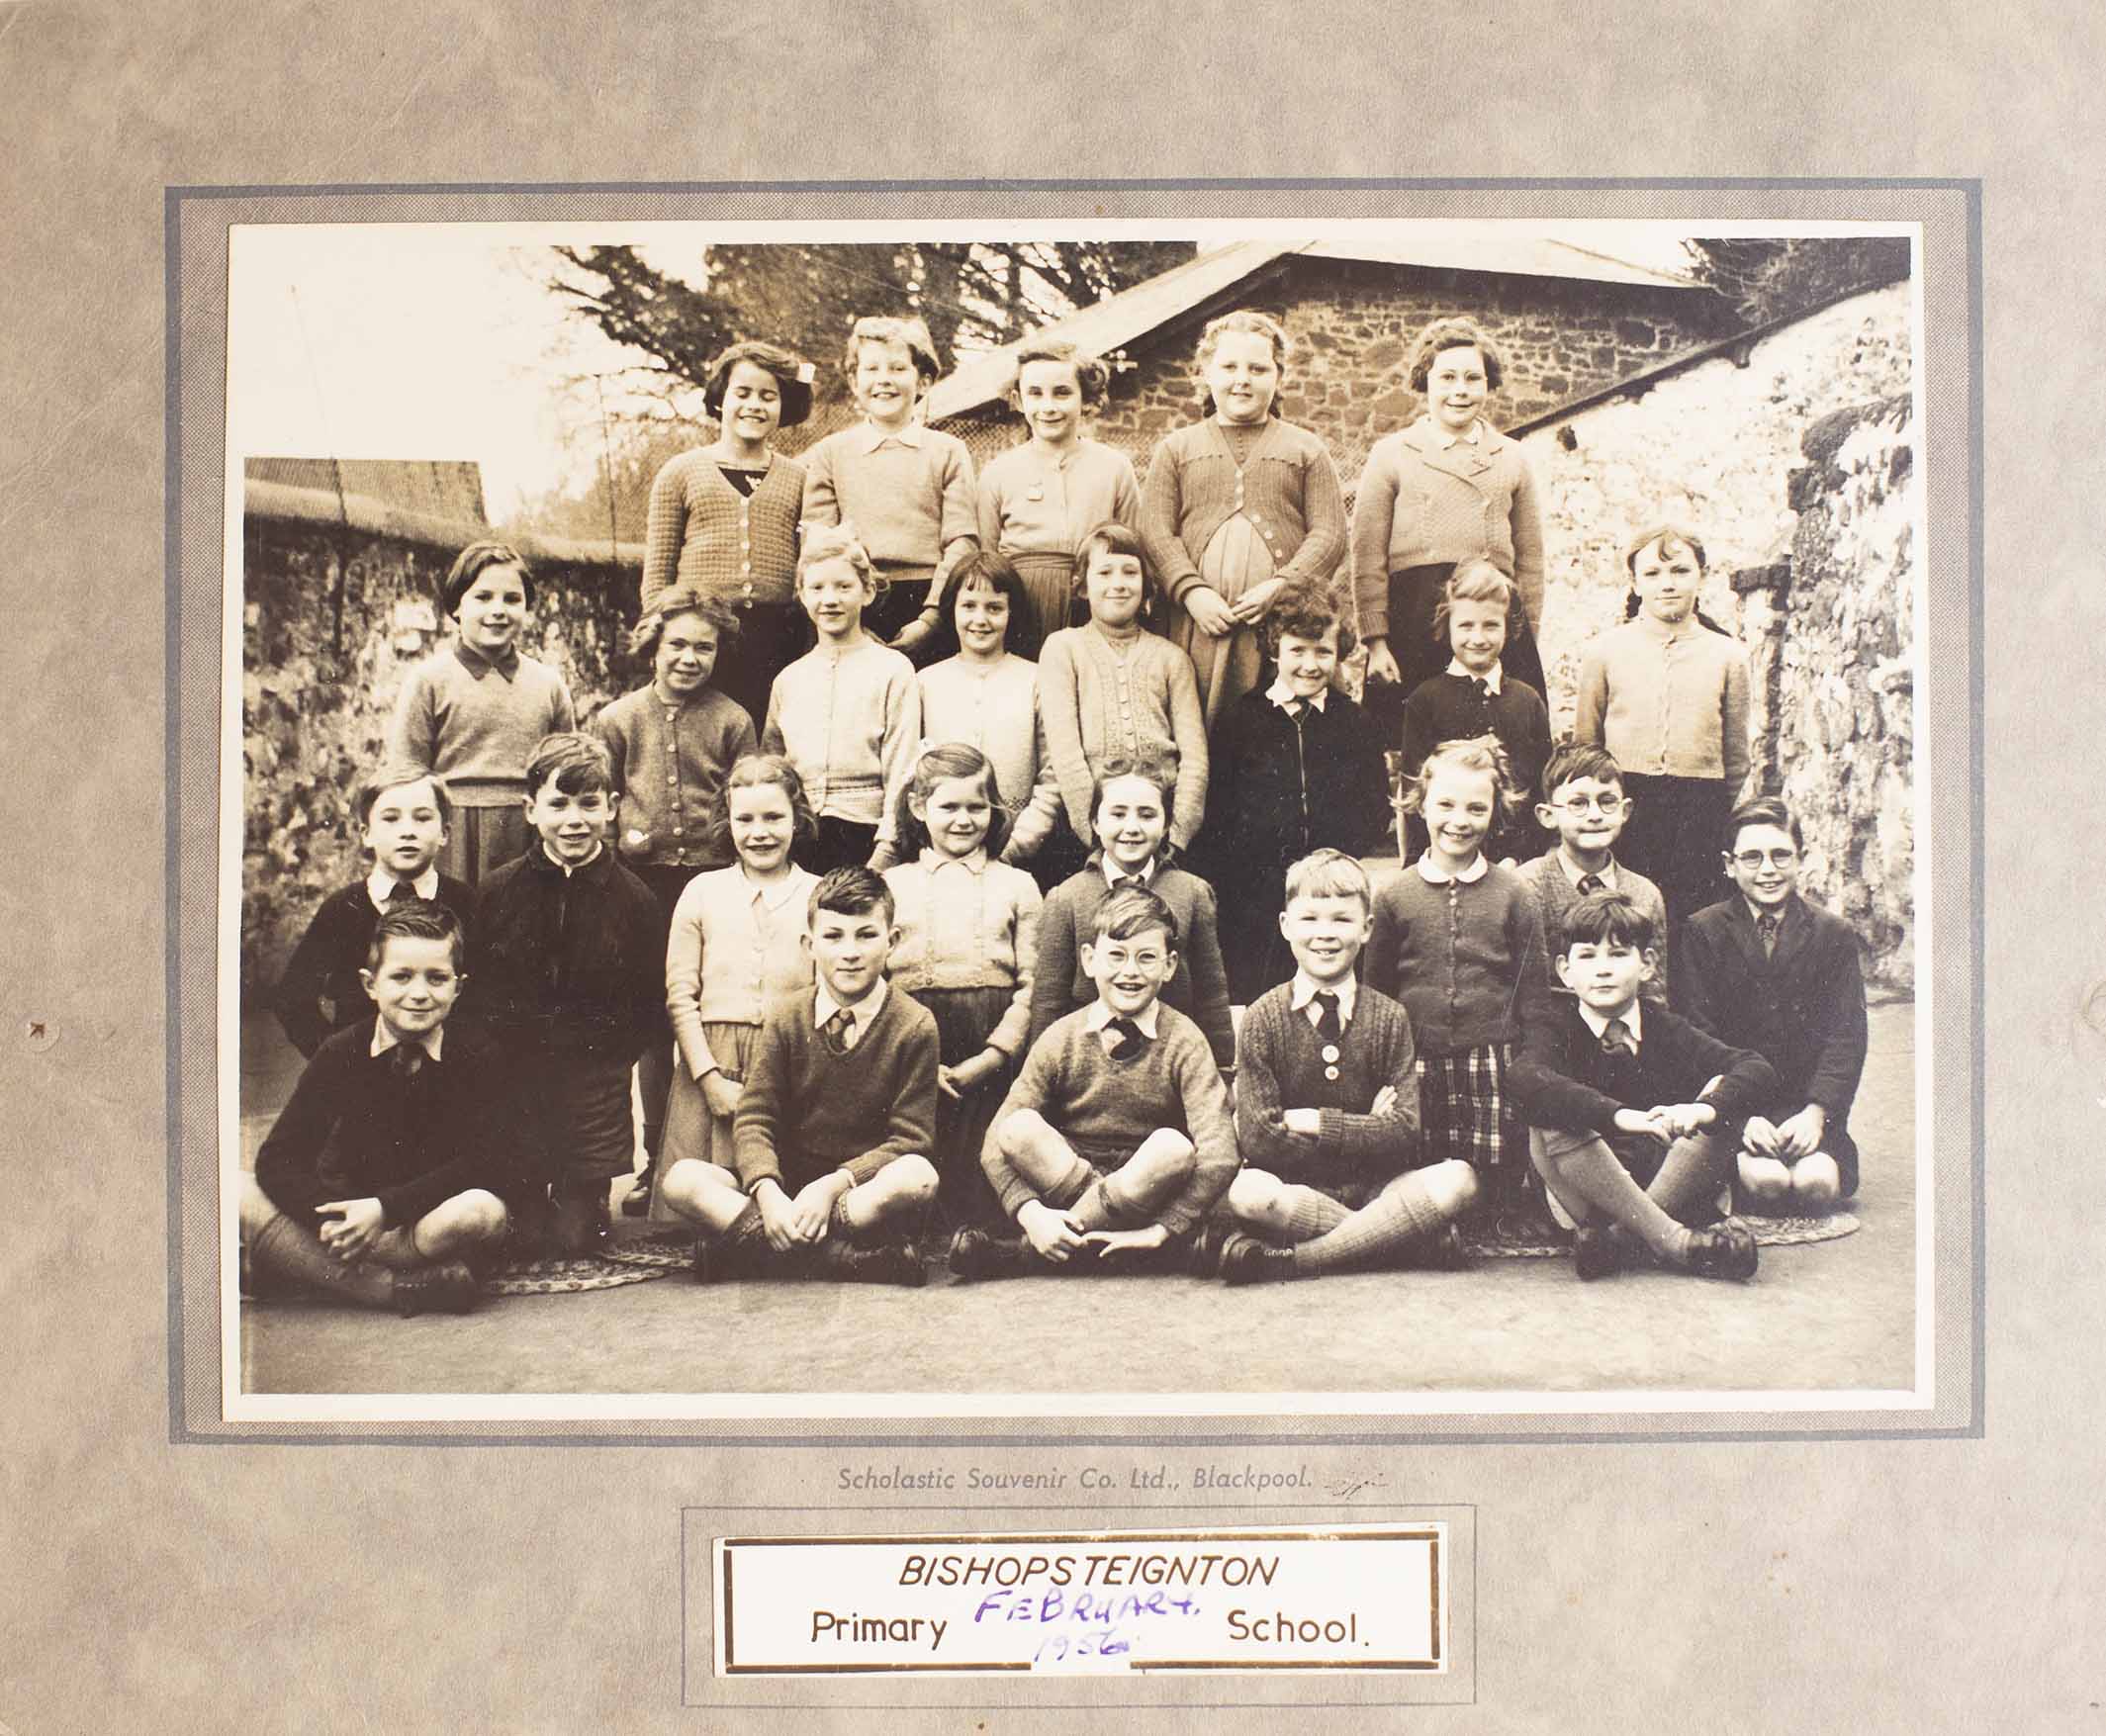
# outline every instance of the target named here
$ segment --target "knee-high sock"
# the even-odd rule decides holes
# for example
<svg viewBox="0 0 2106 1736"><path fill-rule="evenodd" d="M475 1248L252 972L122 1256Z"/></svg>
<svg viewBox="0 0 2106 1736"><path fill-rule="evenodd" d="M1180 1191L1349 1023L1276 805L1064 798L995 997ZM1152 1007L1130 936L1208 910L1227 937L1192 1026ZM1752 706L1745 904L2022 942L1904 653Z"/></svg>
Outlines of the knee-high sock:
<svg viewBox="0 0 2106 1736"><path fill-rule="evenodd" d="M1686 1257L1690 1233L1634 1182L1606 1142L1596 1137L1553 1154L1541 1154L1536 1161L1545 1179L1569 1205L1576 1199L1594 1210L1578 1215L1584 1220L1604 1216L1643 1240L1655 1253L1680 1265Z"/></svg>
<svg viewBox="0 0 2106 1736"><path fill-rule="evenodd" d="M1454 1214L1441 1209L1422 1173L1413 1171L1395 1179L1361 1209L1346 1216L1331 1230L1293 1248L1296 1275L1309 1275L1376 1263L1433 1233Z"/></svg>
<svg viewBox="0 0 2106 1736"><path fill-rule="evenodd" d="M1674 1142L1646 1193L1661 1210L1680 1223L1699 1209L1707 1216L1726 1180L1731 1156L1726 1143L1701 1133Z"/></svg>
<svg viewBox="0 0 2106 1736"><path fill-rule="evenodd" d="M366 1307L385 1308L392 1302L393 1276L385 1267L367 1262L346 1263L338 1260L314 1233L280 1213L254 1231L249 1243L251 1263L256 1269L311 1292Z"/></svg>
<svg viewBox="0 0 2106 1736"><path fill-rule="evenodd" d="M1348 1208L1327 1194L1302 1184L1284 1184L1277 1202L1281 1226L1290 1241L1303 1245L1336 1230L1354 1216Z"/></svg>

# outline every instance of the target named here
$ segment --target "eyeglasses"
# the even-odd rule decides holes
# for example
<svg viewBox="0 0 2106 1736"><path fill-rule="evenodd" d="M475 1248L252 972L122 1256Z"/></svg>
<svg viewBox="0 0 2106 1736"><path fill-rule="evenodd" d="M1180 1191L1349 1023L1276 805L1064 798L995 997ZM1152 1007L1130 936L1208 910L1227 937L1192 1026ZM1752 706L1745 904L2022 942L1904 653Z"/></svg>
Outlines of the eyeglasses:
<svg viewBox="0 0 2106 1736"><path fill-rule="evenodd" d="M1578 817L1592 811L1597 811L1604 815L1611 815L1619 811L1625 804L1624 798L1616 795L1578 796L1553 804L1568 814Z"/></svg>
<svg viewBox="0 0 2106 1736"><path fill-rule="evenodd" d="M1755 870L1767 866L1782 868L1790 867L1797 859L1798 853L1795 848L1786 847L1766 851L1749 851L1734 853L1731 859L1736 866L1744 869Z"/></svg>

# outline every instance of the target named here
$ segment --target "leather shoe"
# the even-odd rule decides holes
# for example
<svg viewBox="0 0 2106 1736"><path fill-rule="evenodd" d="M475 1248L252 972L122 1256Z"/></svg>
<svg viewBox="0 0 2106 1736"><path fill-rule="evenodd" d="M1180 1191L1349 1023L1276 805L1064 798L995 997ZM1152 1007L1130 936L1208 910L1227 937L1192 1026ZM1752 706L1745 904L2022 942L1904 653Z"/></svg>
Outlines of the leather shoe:
<svg viewBox="0 0 2106 1736"><path fill-rule="evenodd" d="M1047 1263L1038 1260L1025 1236L999 1235L975 1226L964 1226L954 1233L947 1256L947 1264L953 1276L964 1281L1015 1276Z"/></svg>
<svg viewBox="0 0 2106 1736"><path fill-rule="evenodd" d="M837 1281L920 1288L926 1283L926 1271L914 1244L905 1240L866 1247L831 1240L823 1246L822 1274Z"/></svg>
<svg viewBox="0 0 2106 1736"><path fill-rule="evenodd" d="M1573 1261L1576 1274L1581 1280L1592 1281L1610 1275L1622 1265L1622 1247L1611 1226L1591 1224L1575 1228L1573 1242Z"/></svg>
<svg viewBox="0 0 2106 1736"><path fill-rule="evenodd" d="M1756 1273L1758 1262L1758 1247L1752 1230L1738 1218L1728 1217L1707 1229L1693 1231L1686 1259L1687 1269L1699 1276L1745 1281Z"/></svg>
<svg viewBox="0 0 2106 1736"><path fill-rule="evenodd" d="M422 1313L447 1313L464 1316L473 1309L481 1286L469 1268L463 1261L449 1260L414 1269L395 1271L392 1278L391 1296L398 1315L407 1319Z"/></svg>
<svg viewBox="0 0 2106 1736"><path fill-rule="evenodd" d="M1295 1260L1291 1249L1274 1247L1251 1235L1236 1233L1228 1237L1222 1249L1219 1263L1221 1275L1229 1285L1238 1287L1257 1283L1286 1281L1295 1275Z"/></svg>

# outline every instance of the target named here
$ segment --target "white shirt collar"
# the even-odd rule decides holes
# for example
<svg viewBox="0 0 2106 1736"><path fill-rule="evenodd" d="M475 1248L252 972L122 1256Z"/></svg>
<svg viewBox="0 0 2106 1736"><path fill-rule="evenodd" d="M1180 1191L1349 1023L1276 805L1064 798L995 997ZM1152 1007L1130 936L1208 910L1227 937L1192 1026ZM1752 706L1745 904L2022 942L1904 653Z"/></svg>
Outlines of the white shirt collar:
<svg viewBox="0 0 2106 1736"><path fill-rule="evenodd" d="M1581 1018L1599 1041L1604 1034L1608 1019L1583 1002L1576 1002ZM1634 999L1630 1007L1621 1017L1629 1031L1633 1042L1642 1044L1642 999Z"/></svg>
<svg viewBox="0 0 2106 1736"><path fill-rule="evenodd" d="M376 1016L374 1034L369 1051L370 1056L377 1057L400 1046L402 1042L382 1018ZM440 1025L414 1039L433 1062L440 1061L444 1025Z"/></svg>
<svg viewBox="0 0 2106 1736"><path fill-rule="evenodd" d="M734 865L734 870L744 883L748 900L772 911L779 908L793 897L808 894L816 879L808 871L792 865L787 873L773 881L757 880L747 873L742 866Z"/></svg>
<svg viewBox="0 0 2106 1736"><path fill-rule="evenodd" d="M887 979L880 977L874 987L860 1001L848 1007L855 1032L859 1038L870 1027L883 1007L888 988ZM814 1029L822 1027L841 1007L822 981L816 989L814 1008Z"/></svg>
<svg viewBox="0 0 2106 1736"><path fill-rule="evenodd" d="M1759 926L1765 915L1774 915L1781 921L1786 915L1789 905L1789 899L1768 911L1751 901L1744 898L1752 922Z"/></svg>
<svg viewBox="0 0 2106 1736"><path fill-rule="evenodd" d="M1277 677L1265 692L1265 696L1270 702L1284 710L1300 698L1288 685L1284 679ZM1308 700L1320 712L1325 711L1329 690L1328 686Z"/></svg>
<svg viewBox="0 0 2106 1736"><path fill-rule="evenodd" d="M1450 433L1435 420L1434 425L1435 438L1443 449L1462 443L1479 445L1479 431L1482 424L1482 417L1474 417L1467 429L1460 433Z"/></svg>
<svg viewBox="0 0 2106 1736"><path fill-rule="evenodd" d="M562 862L550 851L544 842L538 846L547 862L560 868L566 878L592 866L598 861L605 848L603 842L595 842L594 854L582 862L574 865Z"/></svg>
<svg viewBox="0 0 2106 1736"><path fill-rule="evenodd" d="M1557 862L1567 880L1576 889L1589 870L1577 867L1568 857L1560 846L1553 853ZM1619 889L1615 863L1612 858L1596 876L1602 880L1604 890L1613 892Z"/></svg>
<svg viewBox="0 0 2106 1736"><path fill-rule="evenodd" d="M887 441L895 440L911 448L919 449L923 443L923 426L910 420L901 428L894 430L880 428L875 422L867 418L858 427L862 451L867 454L875 452Z"/></svg>
<svg viewBox="0 0 2106 1736"><path fill-rule="evenodd" d="M1415 867L1428 884L1441 885L1450 883L1471 884L1479 880L1489 871L1490 862L1482 850L1469 868L1453 874L1440 868L1433 861L1429 850L1421 855Z"/></svg>
<svg viewBox="0 0 2106 1736"><path fill-rule="evenodd" d="M988 864L988 858L984 846L976 849L964 859L949 856L930 845L923 848L917 860L918 866L932 875L949 867L957 867L978 877L983 873Z"/></svg>
<svg viewBox="0 0 2106 1736"><path fill-rule="evenodd" d="M1089 1005L1085 1012L1085 1026L1093 1033L1102 1032L1117 1016L1109 1005L1100 998ZM1157 1037L1161 1000L1153 1000L1140 1013L1133 1016L1133 1021L1151 1042Z"/></svg>
<svg viewBox="0 0 2106 1736"><path fill-rule="evenodd" d="M1357 979L1350 974L1323 991L1336 994L1341 1023L1349 1024L1353 1018L1357 999ZM1299 967L1291 981L1290 1008L1298 1012L1309 1009L1320 990L1320 986Z"/></svg>
<svg viewBox="0 0 2106 1736"><path fill-rule="evenodd" d="M369 899L377 910L385 913L388 906L388 900L403 881L382 869L376 868L367 877L366 883ZM412 881L408 882L417 897L429 901L437 897L439 877L435 865L429 867Z"/></svg>
<svg viewBox="0 0 2106 1736"><path fill-rule="evenodd" d="M1504 674L1502 666L1496 662L1486 674L1479 677L1462 665L1459 659L1451 659L1445 673L1466 680L1483 680L1491 693L1496 696L1502 692Z"/></svg>
<svg viewBox="0 0 2106 1736"><path fill-rule="evenodd" d="M1116 882L1129 876L1131 871L1120 866L1107 853L1100 856L1100 866L1108 887L1116 888ZM1144 887L1151 887L1158 868L1158 859L1152 856L1139 872Z"/></svg>

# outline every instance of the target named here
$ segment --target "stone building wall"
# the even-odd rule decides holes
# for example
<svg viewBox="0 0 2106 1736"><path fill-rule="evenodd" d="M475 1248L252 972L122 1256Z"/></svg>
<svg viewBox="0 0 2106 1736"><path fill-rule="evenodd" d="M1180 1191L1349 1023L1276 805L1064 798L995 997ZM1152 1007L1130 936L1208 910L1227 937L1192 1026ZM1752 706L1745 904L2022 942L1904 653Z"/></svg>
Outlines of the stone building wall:
<svg viewBox="0 0 2106 1736"><path fill-rule="evenodd" d="M447 640L436 592L459 548L489 534L486 526L424 518L352 496L346 523L335 495L252 481L243 523L242 741L244 777L241 947L242 993L273 981L320 899L365 869L348 804L362 772L377 761L401 682L410 667ZM604 548L514 537L537 579L534 614L521 648L562 670L583 719L632 683L622 647L635 613L642 549L622 546L618 565Z"/></svg>

